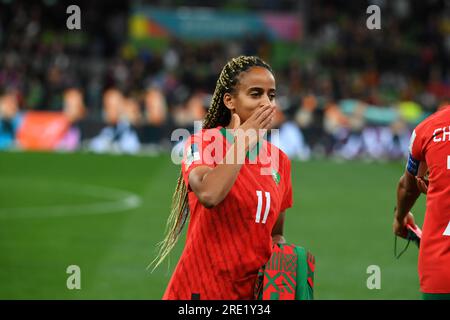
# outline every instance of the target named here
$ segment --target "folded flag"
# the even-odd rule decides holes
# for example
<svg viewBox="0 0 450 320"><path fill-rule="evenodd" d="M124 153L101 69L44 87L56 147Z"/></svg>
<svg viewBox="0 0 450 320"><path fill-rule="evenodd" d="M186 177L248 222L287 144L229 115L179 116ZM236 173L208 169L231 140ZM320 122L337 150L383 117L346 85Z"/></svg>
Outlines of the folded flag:
<svg viewBox="0 0 450 320"><path fill-rule="evenodd" d="M260 268L255 288L255 299L262 300L313 300L314 273L315 267L315 259L313 255L304 248L290 244L275 244L272 255L268 262L264 266Z"/></svg>

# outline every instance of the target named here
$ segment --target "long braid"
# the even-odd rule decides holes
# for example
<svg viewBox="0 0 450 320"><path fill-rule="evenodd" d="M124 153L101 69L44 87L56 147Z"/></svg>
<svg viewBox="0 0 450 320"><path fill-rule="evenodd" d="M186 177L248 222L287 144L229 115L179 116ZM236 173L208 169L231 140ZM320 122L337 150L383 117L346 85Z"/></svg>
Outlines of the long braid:
<svg viewBox="0 0 450 320"><path fill-rule="evenodd" d="M255 56L240 56L229 61L222 70L220 75L217 81L210 108L209 108L202 125L203 129L207 129L214 128L220 125L225 126L229 124L231 117L231 111L224 105L223 98L225 93L233 93L238 83L238 79L240 74L255 66L263 67L272 72L271 67L261 59ZM158 244L159 248L158 254L149 266L154 265L152 272L167 257L175 245L187 220L189 214L188 197L187 188L182 176L182 172L180 171L175 191L172 198L172 208L166 226L166 235L163 241Z"/></svg>

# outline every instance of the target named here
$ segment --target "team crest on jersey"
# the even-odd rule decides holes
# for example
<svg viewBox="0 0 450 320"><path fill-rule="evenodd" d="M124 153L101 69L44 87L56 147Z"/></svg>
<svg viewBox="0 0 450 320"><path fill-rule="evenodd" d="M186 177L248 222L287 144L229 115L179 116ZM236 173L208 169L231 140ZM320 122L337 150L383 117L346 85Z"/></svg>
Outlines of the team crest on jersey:
<svg viewBox="0 0 450 320"><path fill-rule="evenodd" d="M186 170L194 161L200 160L200 154L198 149L198 145L195 143L193 143L189 148L186 158L186 163L185 161L186 166Z"/></svg>
<svg viewBox="0 0 450 320"><path fill-rule="evenodd" d="M272 177L277 185L279 184L281 178L279 173L274 169L272 167Z"/></svg>

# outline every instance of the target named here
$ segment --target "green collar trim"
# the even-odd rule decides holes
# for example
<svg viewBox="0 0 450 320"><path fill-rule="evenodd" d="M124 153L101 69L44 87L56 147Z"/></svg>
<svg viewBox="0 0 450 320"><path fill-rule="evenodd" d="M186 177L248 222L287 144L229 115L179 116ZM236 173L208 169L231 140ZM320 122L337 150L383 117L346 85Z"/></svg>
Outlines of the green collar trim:
<svg viewBox="0 0 450 320"><path fill-rule="evenodd" d="M247 158L252 161L259 155L260 150L262 146L262 142L260 141L259 140L255 147L251 150L248 151L246 155ZM220 130L221 134L225 137L230 144L233 144L234 142L234 137L227 131L225 127L222 127Z"/></svg>
<svg viewBox="0 0 450 320"><path fill-rule="evenodd" d="M272 167L272 177L276 184L278 185L280 183L281 177L279 173L274 169Z"/></svg>
<svg viewBox="0 0 450 320"><path fill-rule="evenodd" d="M221 134L225 137L230 144L234 143L234 137L230 134L229 133L226 129L227 128L223 127L220 130Z"/></svg>

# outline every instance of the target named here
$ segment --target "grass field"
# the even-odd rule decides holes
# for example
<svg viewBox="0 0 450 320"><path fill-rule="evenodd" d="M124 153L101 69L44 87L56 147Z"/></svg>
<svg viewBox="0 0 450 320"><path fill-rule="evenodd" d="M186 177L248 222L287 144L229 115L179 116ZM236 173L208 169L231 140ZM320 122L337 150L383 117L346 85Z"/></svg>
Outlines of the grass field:
<svg viewBox="0 0 450 320"><path fill-rule="evenodd" d="M0 157L0 299L160 299L184 244L180 242L171 258L170 268L165 264L152 274L145 268L154 256L154 246L162 238L172 193L179 170L170 160L168 155L151 157L105 156L86 154L8 153L1 152ZM391 231L396 183L404 168L404 163L374 163L352 162L340 163L324 161L293 162L294 207L287 211L285 234L287 240L310 249L316 257L315 294L316 299L419 299L417 268L417 249L413 244L398 261L393 256L394 238ZM78 265L81 270L81 290L69 290L66 286L67 275L66 270L69 265ZM367 269L371 264L381 267L381 289L369 290L366 285ZM417 223L422 224L425 201L423 197L415 208ZM399 245L404 246L405 242L400 240Z"/></svg>

